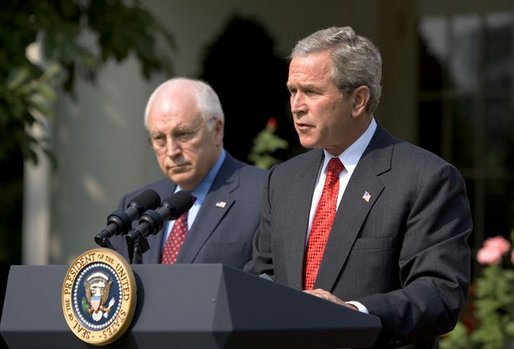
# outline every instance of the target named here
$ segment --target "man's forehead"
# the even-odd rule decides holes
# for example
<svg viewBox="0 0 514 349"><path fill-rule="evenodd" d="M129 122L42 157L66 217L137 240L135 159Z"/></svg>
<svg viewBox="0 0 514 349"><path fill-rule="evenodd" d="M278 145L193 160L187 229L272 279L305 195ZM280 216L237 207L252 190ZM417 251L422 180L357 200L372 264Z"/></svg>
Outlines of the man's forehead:
<svg viewBox="0 0 514 349"><path fill-rule="evenodd" d="M203 120L200 110L196 104L185 104L171 100L166 100L159 104L155 104L155 108L151 108L148 117L148 126L151 131L154 128L166 128L185 127L189 126L194 127L201 123Z"/></svg>
<svg viewBox="0 0 514 349"><path fill-rule="evenodd" d="M327 57L322 57L318 54L316 55L294 57L289 66L288 83L307 82L311 81L313 83L321 79L325 80L326 78L330 77L331 69L331 60Z"/></svg>

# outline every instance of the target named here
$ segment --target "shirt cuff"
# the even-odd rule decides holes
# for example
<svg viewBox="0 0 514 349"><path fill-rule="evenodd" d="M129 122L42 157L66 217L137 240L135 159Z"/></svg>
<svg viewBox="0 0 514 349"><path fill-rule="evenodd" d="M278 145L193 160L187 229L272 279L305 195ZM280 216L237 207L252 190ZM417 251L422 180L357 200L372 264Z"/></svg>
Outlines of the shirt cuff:
<svg viewBox="0 0 514 349"><path fill-rule="evenodd" d="M347 301L346 303L350 304L354 306L359 310L357 311L367 314L369 314L368 310L364 305L359 302L355 301Z"/></svg>

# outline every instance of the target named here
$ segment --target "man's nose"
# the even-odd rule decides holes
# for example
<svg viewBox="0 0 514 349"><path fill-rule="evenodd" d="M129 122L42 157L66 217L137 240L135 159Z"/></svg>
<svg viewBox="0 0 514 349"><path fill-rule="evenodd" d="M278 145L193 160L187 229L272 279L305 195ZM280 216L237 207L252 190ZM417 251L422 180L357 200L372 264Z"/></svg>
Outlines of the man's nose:
<svg viewBox="0 0 514 349"><path fill-rule="evenodd" d="M291 112L295 115L300 114L306 111L306 106L305 102L304 95L300 93L296 93L291 95L290 100Z"/></svg>
<svg viewBox="0 0 514 349"><path fill-rule="evenodd" d="M168 137L166 143L165 148L166 146L166 155L170 157L172 157L180 153L181 148L180 148L179 144L178 144L174 141L172 137Z"/></svg>

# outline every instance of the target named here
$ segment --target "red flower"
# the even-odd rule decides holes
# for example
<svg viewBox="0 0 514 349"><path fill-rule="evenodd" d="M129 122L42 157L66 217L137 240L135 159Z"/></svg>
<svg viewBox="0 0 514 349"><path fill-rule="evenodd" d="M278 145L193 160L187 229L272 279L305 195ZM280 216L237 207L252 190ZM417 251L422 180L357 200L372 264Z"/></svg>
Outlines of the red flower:
<svg viewBox="0 0 514 349"><path fill-rule="evenodd" d="M278 123L276 118L272 117L270 117L267 122L266 127L267 128L269 129L270 128L274 130L276 127Z"/></svg>

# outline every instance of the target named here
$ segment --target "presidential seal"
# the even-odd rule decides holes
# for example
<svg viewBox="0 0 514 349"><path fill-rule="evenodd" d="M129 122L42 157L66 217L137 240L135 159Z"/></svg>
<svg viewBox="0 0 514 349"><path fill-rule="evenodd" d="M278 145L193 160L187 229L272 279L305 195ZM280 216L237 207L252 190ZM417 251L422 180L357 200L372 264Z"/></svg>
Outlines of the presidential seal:
<svg viewBox="0 0 514 349"><path fill-rule="evenodd" d="M135 279L131 268L127 261L119 254L113 250L102 248L97 248L85 252L73 260L67 271L63 284L61 297L62 301L62 307L65 319L70 329L78 338L87 343L100 346L109 344L121 337L130 325L135 311L137 296Z"/></svg>

